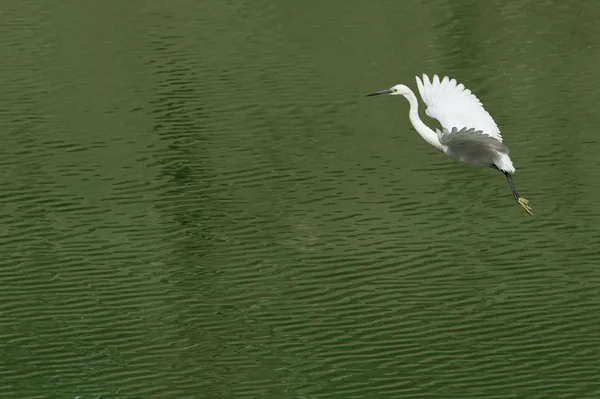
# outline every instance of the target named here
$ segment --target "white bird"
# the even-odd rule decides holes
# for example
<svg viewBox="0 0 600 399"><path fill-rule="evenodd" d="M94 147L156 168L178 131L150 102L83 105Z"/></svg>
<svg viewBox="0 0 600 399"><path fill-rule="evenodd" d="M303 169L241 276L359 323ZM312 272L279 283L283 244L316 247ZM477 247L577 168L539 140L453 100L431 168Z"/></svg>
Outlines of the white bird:
<svg viewBox="0 0 600 399"><path fill-rule="evenodd" d="M413 126L425 141L450 157L458 161L478 166L489 166L502 172L506 177L514 198L518 203L528 214L533 215L529 201L519 195L512 181L511 175L516 171L509 155L509 149L503 144L500 130L491 116L484 108L479 99L461 84L458 84L456 80L445 77L440 81L439 77L435 74L431 82L427 75L423 75L423 81L417 75L416 80L419 92L427 108L425 113L430 117L438 120L443 129L434 131L430 128L420 119L418 111L419 104L414 92L407 86L400 84L388 89L366 94L370 96L387 94L404 96L410 104L409 118Z"/></svg>

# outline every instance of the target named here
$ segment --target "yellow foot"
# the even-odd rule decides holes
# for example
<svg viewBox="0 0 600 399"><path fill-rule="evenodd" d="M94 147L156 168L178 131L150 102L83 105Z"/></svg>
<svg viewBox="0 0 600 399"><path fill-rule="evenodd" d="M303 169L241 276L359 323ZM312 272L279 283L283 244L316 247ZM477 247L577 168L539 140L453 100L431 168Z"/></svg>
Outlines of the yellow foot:
<svg viewBox="0 0 600 399"><path fill-rule="evenodd" d="M517 200L518 204L530 215L533 216L532 209L528 200L524 198L520 197Z"/></svg>

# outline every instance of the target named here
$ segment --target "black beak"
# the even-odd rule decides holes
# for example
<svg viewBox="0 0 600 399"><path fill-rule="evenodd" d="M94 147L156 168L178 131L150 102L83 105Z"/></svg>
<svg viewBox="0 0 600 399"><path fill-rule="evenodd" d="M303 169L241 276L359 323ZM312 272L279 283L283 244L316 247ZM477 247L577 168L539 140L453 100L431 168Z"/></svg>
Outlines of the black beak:
<svg viewBox="0 0 600 399"><path fill-rule="evenodd" d="M389 94L393 92L391 89L386 89L388 90L383 90L370 93L365 95L366 96L373 96L380 95Z"/></svg>

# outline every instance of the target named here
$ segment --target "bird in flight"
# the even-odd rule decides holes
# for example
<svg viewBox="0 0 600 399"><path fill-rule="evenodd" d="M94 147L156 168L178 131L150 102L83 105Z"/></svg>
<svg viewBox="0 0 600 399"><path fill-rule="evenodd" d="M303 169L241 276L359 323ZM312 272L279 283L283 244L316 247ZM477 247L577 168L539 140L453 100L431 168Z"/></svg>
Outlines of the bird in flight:
<svg viewBox="0 0 600 399"><path fill-rule="evenodd" d="M400 95L406 98L410 105L409 118L413 126L425 141L456 161L478 166L488 166L501 172L505 175L515 200L528 214L533 216L532 209L529 201L519 195L513 183L511 176L516 171L509 155L509 149L505 146L498 126L476 96L462 84L458 84L456 80L445 77L441 80L436 74L431 80L424 74L422 80L417 75L416 80L418 89L421 97L426 106L426 113L429 117L439 120L443 130L432 130L420 119L418 111L418 101L413 91L407 86L400 84L388 89L366 94L366 96L387 95Z"/></svg>

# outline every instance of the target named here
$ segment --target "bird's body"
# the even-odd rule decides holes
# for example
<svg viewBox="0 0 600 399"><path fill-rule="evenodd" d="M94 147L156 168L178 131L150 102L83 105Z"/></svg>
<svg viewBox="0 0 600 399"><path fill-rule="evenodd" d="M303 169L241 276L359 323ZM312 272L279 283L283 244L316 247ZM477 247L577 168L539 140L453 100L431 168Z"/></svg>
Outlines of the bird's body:
<svg viewBox="0 0 600 399"><path fill-rule="evenodd" d="M441 80L435 74L431 82L427 75L423 75L423 80L416 77L419 92L426 106L426 115L438 120L442 126L442 130L431 130L419 117L417 97L411 89L404 85L397 85L389 89L367 94L369 96L384 94L397 95L403 95L410 103L409 118L416 131L422 136L424 140L451 158L464 163L479 166L488 166L503 172L509 183L515 199L527 213L532 214L529 202L518 194L512 182L511 175L516 171L509 154L509 150L503 143L503 139L499 129L492 117L484 108L478 98L456 80L445 77Z"/></svg>

